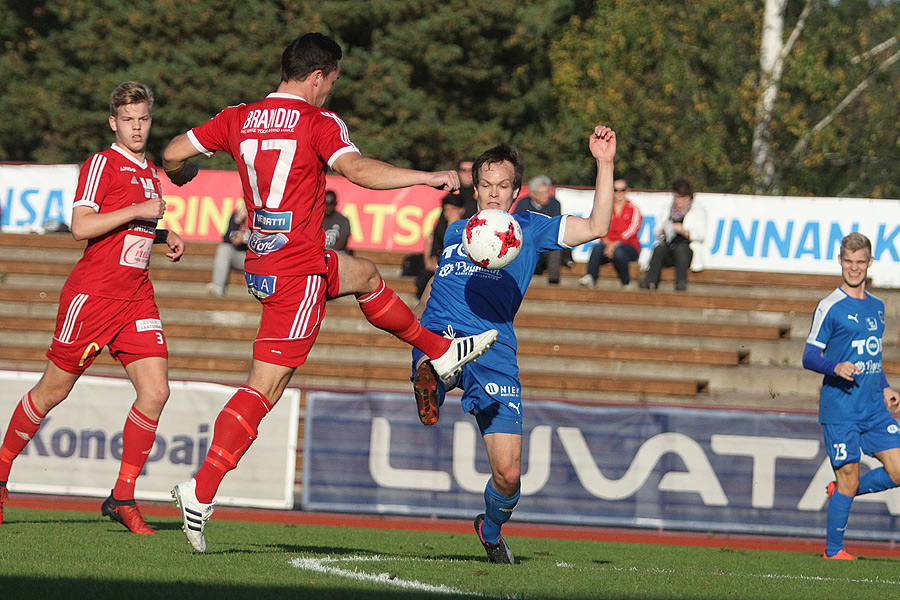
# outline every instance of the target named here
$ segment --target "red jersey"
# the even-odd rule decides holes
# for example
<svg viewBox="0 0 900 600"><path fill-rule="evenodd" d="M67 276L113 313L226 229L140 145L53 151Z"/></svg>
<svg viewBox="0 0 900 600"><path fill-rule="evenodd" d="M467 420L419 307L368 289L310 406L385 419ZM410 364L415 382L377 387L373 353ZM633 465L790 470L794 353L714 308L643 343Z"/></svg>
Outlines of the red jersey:
<svg viewBox="0 0 900 600"><path fill-rule="evenodd" d="M607 235L601 239L605 242L609 242L620 241L624 243L632 245L639 252L641 247L638 238L642 221L642 215L638 207L628 200L625 200L621 213L617 215L613 209L610 229Z"/></svg>
<svg viewBox="0 0 900 600"><path fill-rule="evenodd" d="M148 276L149 261L157 224L157 219L136 219L98 237L89 240L83 255L70 274L65 285L77 292L99 297L129 300L152 298L153 289ZM87 206L99 213L107 213L162 196L162 192L155 165L148 160L140 162L114 143L109 149L92 155L81 167L74 203L74 207Z"/></svg>
<svg viewBox="0 0 900 600"><path fill-rule="evenodd" d="M223 150L232 156L238 167L251 230L245 265L245 272L266 276L322 274L326 272L324 255L325 237L323 226L326 171L341 154L359 151L350 140L346 126L336 114L311 105L299 96L282 93L272 93L261 101L226 108L208 122L189 131L187 135L197 150L208 156L218 150Z"/></svg>

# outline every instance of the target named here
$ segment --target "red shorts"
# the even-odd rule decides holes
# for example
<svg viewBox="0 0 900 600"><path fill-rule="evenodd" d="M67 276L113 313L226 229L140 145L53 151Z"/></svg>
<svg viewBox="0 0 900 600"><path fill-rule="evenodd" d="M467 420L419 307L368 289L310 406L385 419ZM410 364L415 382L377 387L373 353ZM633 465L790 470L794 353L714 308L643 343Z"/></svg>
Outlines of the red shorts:
<svg viewBox="0 0 900 600"><path fill-rule="evenodd" d="M163 332L158 309L152 297L141 300L122 300L91 296L64 288L61 293L55 333L47 357L62 370L74 374L82 374L101 352L104 346L108 346L112 357L126 366L134 361L149 357L168 358L167 345Z"/></svg>
<svg viewBox="0 0 900 600"><path fill-rule="evenodd" d="M274 292L261 300L262 312L259 330L253 348L253 358L258 361L294 368L304 364L313 346L325 313L325 301L337 297L339 292L338 261L336 253L329 250L326 254L326 273L300 276L278 276L274 278Z"/></svg>

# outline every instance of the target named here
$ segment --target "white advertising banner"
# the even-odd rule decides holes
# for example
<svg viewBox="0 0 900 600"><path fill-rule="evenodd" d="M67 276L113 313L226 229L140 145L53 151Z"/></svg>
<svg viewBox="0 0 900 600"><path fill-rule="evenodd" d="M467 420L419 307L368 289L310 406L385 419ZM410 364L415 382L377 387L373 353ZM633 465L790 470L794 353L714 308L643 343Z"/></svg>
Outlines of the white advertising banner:
<svg viewBox="0 0 900 600"><path fill-rule="evenodd" d="M13 464L9 486L9 491L107 497L115 482L120 465L123 425L135 395L129 379L82 376L67 399L49 413L38 432ZM227 386L202 382L170 381L171 394L159 423L156 440L136 487L136 499L170 501L172 485L188 479L196 472L206 455L212 436L216 416L236 390ZM271 508L293 508L299 412L299 390L288 389L280 401L260 425L258 438L242 459L238 468L227 474L215 498L219 504ZM0 436L5 435L5 428L16 404L39 378L40 374L0 371Z"/></svg>
<svg viewBox="0 0 900 600"><path fill-rule="evenodd" d="M900 202L893 200L878 200L858 198L818 198L740 195L735 194L697 193L694 201L706 211L707 219L705 243L710 254L707 268L771 272L839 274L840 270L837 260L841 238L854 230L864 234L872 241L874 262L869 271L875 285L881 287L900 287ZM629 198L641 209L644 219L639 237L642 248L649 248L654 242L653 231L657 221L670 206L672 196L669 192L629 192ZM557 187L556 194L562 205L563 212L585 216L590 212L593 191ZM589 256L589 244L574 251L576 260L586 262Z"/></svg>
<svg viewBox="0 0 900 600"><path fill-rule="evenodd" d="M0 169L0 229L5 232L27 233L32 232L43 233L45 221L63 222L71 228L72 202L76 193L79 165L60 165L3 165Z"/></svg>

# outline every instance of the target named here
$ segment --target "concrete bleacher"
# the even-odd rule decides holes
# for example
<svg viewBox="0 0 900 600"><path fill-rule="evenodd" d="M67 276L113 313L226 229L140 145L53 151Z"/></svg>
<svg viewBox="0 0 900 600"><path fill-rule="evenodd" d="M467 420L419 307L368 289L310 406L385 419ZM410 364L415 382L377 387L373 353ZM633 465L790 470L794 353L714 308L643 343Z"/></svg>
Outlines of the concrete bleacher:
<svg viewBox="0 0 900 600"><path fill-rule="evenodd" d="M545 277L535 277L516 321L524 399L547 399L581 403L659 403L697 406L814 411L820 376L802 369L800 360L811 317L817 302L841 282L839 277L709 270L691 274L687 293L672 292L671 270L666 271L659 291L621 288L608 266L593 290L577 284L585 266L579 265L565 272L561 285L547 285ZM240 273L232 273L230 290L223 299L206 295L215 244L190 243L182 261L171 265L157 245L150 270L169 345L171 378L240 383L248 371L260 305L246 293ZM0 234L0 368L39 371L45 363L44 355L54 328L59 289L85 246L68 236ZM306 389L336 389L410 392L408 346L367 324L352 297L330 302L318 341L308 363L299 369L291 384ZM885 301L888 309L884 356L889 379L900 374L897 323L900 319L900 291L875 290ZM399 276L402 253L358 251L377 263L386 280L410 306L415 303L413 280ZM92 373L122 375L121 369L105 353L91 369Z"/></svg>

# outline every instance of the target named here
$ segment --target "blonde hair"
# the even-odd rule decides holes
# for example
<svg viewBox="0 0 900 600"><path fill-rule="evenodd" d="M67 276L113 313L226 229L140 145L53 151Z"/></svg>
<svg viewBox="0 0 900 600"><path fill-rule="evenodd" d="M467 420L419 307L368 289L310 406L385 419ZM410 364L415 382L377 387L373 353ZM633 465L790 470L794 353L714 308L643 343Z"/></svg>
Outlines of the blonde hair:
<svg viewBox="0 0 900 600"><path fill-rule="evenodd" d="M872 248L870 240L864 235L858 232L852 232L841 239L840 254L842 258L845 256L845 252L848 253L863 249L867 250L870 258L872 255Z"/></svg>
<svg viewBox="0 0 900 600"><path fill-rule="evenodd" d="M130 104L147 103L148 109L152 109L154 101L154 97L153 93L149 87L143 84L136 82L130 81L121 84L111 93L109 102L110 114L113 117L117 117L119 108Z"/></svg>

